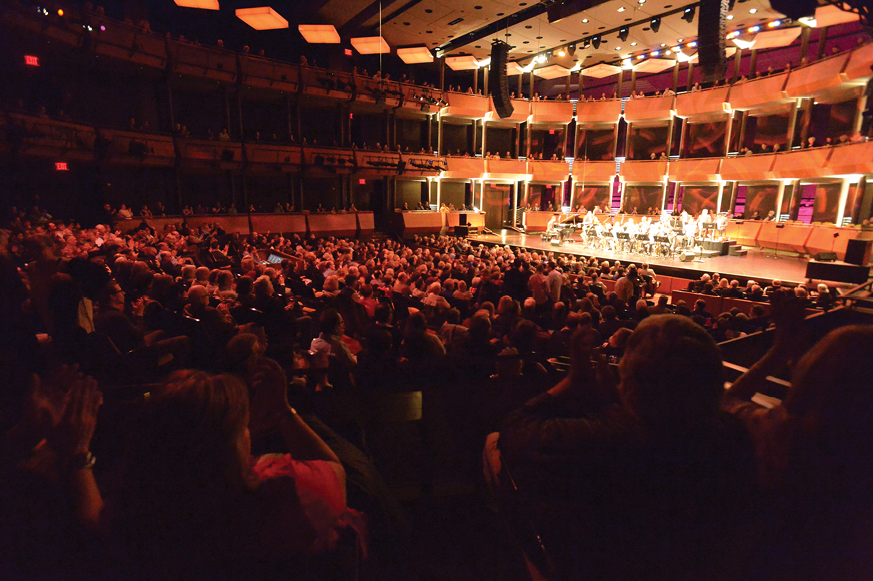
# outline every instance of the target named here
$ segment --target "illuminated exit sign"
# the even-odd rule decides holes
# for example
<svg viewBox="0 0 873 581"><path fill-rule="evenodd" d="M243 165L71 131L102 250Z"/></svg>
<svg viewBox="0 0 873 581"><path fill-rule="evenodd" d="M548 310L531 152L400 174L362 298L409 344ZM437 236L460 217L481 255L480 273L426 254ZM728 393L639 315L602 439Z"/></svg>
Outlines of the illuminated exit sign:
<svg viewBox="0 0 873 581"><path fill-rule="evenodd" d="M26 55L24 56L25 64L29 66L33 66L37 67L40 66L39 59L37 56L31 55Z"/></svg>
<svg viewBox="0 0 873 581"><path fill-rule="evenodd" d="M57 171L69 171L68 164L65 162L57 162L55 165Z"/></svg>

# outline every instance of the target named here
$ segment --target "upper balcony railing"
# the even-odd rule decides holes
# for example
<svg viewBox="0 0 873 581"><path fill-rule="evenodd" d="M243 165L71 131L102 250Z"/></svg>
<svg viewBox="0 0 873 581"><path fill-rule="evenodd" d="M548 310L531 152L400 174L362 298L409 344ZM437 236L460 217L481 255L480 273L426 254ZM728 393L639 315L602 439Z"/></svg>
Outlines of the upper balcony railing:
<svg viewBox="0 0 873 581"><path fill-rule="evenodd" d="M446 169L446 157L405 152L261 142L247 142L179 136L139 130L108 128L10 111L0 115L0 151L10 151L13 147L17 154L63 160L96 161L119 165L154 166L172 167L176 162L188 167L204 166L237 169L244 167L255 169L266 167L281 171L299 171L305 168L314 168L337 174L433 176Z"/></svg>
<svg viewBox="0 0 873 581"><path fill-rule="evenodd" d="M4 22L71 46L90 48L94 53L184 75L287 92L295 92L379 106L397 107L429 113L441 112L444 116L514 123L528 121L547 124L567 124L575 117L577 124L592 125L615 124L621 107L620 100L582 101L575 104L570 101L517 100L519 112L504 121L497 116L490 98L486 96L442 91L436 88L383 78L371 78L358 73L328 70L227 50L221 47L209 47L157 34L143 27L111 19L100 13L68 5L64 5L64 15L32 6L3 3L2 18ZM677 116L691 117L726 113L732 111L774 108L802 97L812 97L824 103L843 101L860 96L863 86L872 77L870 66L873 62L873 43L786 71L707 90L628 100L624 106L624 117L631 122L653 122Z"/></svg>

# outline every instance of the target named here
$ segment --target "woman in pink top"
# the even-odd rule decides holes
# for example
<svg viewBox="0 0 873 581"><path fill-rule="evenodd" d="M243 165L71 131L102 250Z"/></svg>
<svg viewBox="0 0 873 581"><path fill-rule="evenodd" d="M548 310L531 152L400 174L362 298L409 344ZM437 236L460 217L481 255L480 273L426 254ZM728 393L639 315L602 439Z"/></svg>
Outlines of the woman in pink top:
<svg viewBox="0 0 873 581"><path fill-rule="evenodd" d="M231 375L212 375L197 370L177 371L149 395L134 431L117 494L104 510L102 497L87 467L74 475L77 510L85 524L105 530L111 545L106 553L109 564L108 577L130 579L198 579L288 578L297 567L305 566L309 555L334 548L341 529L349 525L359 529L360 517L345 504L345 473L337 456L308 426L286 402L287 377L277 362L257 357L248 368L252 403L245 383ZM280 437L288 453L251 457L252 433L255 438ZM75 406L81 416L70 420L72 434L82 433L75 426L96 424L97 405ZM87 434L76 448L87 450L91 434Z"/></svg>

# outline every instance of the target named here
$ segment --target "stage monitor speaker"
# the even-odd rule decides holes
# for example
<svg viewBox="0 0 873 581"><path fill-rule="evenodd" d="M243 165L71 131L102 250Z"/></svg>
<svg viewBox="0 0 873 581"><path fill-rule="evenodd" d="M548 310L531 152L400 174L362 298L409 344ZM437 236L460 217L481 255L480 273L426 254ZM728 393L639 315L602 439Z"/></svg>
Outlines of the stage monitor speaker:
<svg viewBox="0 0 873 581"><path fill-rule="evenodd" d="M871 255L871 245L873 245L873 240L850 239L848 242L845 258L845 262L857 265L866 265L870 263Z"/></svg>
<svg viewBox="0 0 873 581"><path fill-rule="evenodd" d="M490 73L488 83L488 90L493 100L494 106L500 118L510 117L514 109L510 96L507 75L507 65L510 46L506 43L502 41L494 41L492 45L490 68Z"/></svg>
<svg viewBox="0 0 873 581"><path fill-rule="evenodd" d="M728 12L729 0L702 0L699 5L698 28L698 39L699 63L702 73L703 82L714 82L724 78L727 67L725 51L726 25L726 19Z"/></svg>
<svg viewBox="0 0 873 581"><path fill-rule="evenodd" d="M682 252L680 255L680 261L683 262L691 262L695 259L695 254L691 252Z"/></svg>
<svg viewBox="0 0 873 581"><path fill-rule="evenodd" d="M814 259L819 262L832 262L837 260L837 254L833 252L821 252L814 255Z"/></svg>

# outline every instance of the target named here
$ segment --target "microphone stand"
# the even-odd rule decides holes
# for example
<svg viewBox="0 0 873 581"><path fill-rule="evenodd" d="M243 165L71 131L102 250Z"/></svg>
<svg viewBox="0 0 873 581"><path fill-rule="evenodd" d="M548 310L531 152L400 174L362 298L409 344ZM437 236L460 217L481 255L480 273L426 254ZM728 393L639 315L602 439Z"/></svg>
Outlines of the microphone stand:
<svg viewBox="0 0 873 581"><path fill-rule="evenodd" d="M779 239L781 230L785 228L785 224L777 222L776 225L776 246L775 244L773 259L778 259L778 251Z"/></svg>

